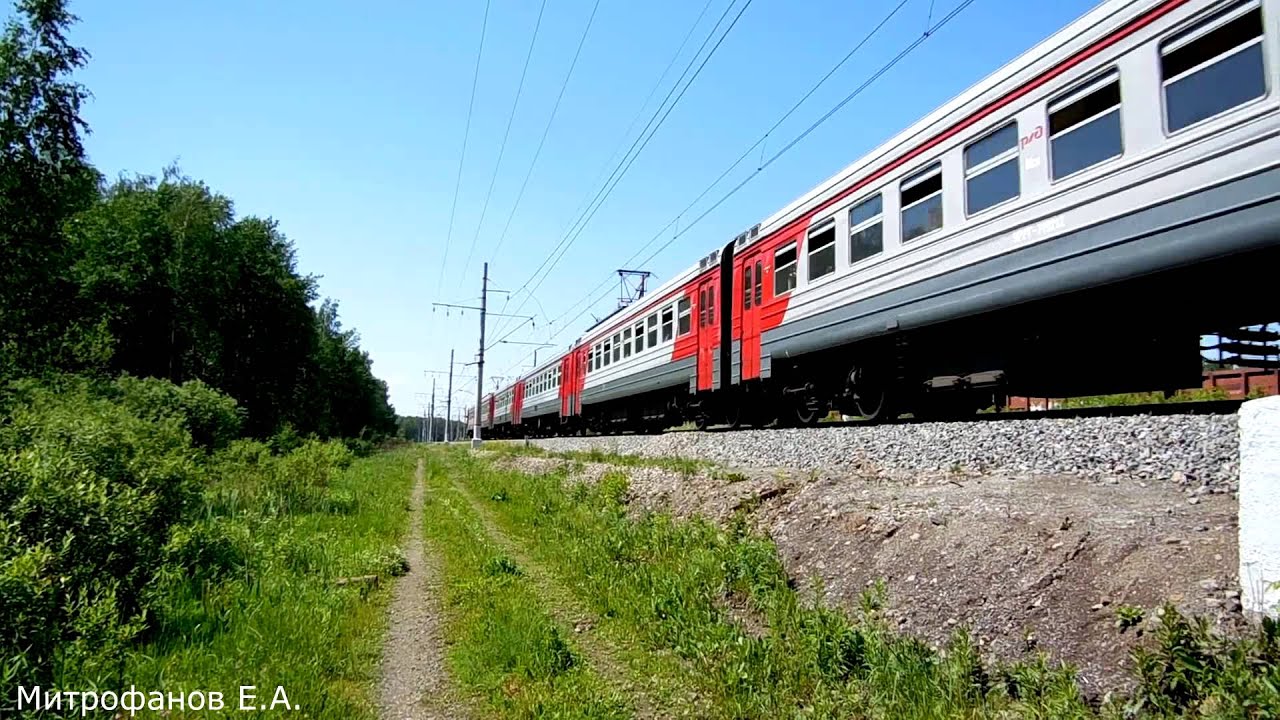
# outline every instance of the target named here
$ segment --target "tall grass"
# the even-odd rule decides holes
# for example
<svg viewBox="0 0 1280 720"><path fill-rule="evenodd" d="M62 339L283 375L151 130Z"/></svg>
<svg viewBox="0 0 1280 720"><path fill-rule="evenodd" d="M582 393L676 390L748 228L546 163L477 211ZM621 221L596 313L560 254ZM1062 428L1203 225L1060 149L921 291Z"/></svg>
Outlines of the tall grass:
<svg viewBox="0 0 1280 720"><path fill-rule="evenodd" d="M823 604L821 588L795 588L789 582L771 542L750 532L741 516L726 529L700 520L678 521L662 513L635 514L626 507L627 479L620 473L610 473L592 487L568 483L562 475L532 476L498 470L481 460L455 454L456 477L477 497L503 497L489 506L506 531L522 540L531 553L567 581L604 621L621 625L653 652L672 652L685 662L711 703L707 716L729 718L826 717L904 718L1275 717L1280 710L1274 636L1218 645L1192 623L1170 611L1166 615L1171 628L1139 668L1142 690L1133 698L1093 707L1081 696L1072 670L1041 658L1011 664L985 662L965 631L958 631L940 651L892 630L880 613L886 598L878 588L869 589L858 612L846 613ZM1224 651L1242 659L1221 663Z"/></svg>
<svg viewBox="0 0 1280 720"><path fill-rule="evenodd" d="M625 698L608 686L570 641L570 631L557 625L518 564L506 555L488 537L473 510L451 487L441 457L437 455L428 464L428 491L424 507L426 538L442 559L447 603L448 658L454 681L466 691L483 698L490 708L504 717L587 718L622 718L632 716Z"/></svg>
<svg viewBox="0 0 1280 720"><path fill-rule="evenodd" d="M155 629L144 646L131 656L123 679L147 690L215 690L223 692L230 707L238 707L239 686L255 685L260 699L269 699L280 685L309 718L376 718L373 688L380 657L390 577L402 572L402 555L397 546L405 530L407 502L415 457L412 451L396 451L356 461L344 470L329 470L329 495L359 500L309 506L308 510L278 514L269 502L250 510L243 499L271 495L246 479L247 472L226 480L235 487L213 485L208 492L215 500L207 517L193 527L192 551L209 555L202 567L217 568L195 576L171 575L158 580ZM364 583L336 586L336 578L379 574L379 586ZM230 494L242 502L220 505ZM297 500L284 506L301 506Z"/></svg>
<svg viewBox="0 0 1280 720"><path fill-rule="evenodd" d="M514 456L548 457L583 463L588 462L609 464L628 467L654 467L668 470L685 475L694 475L701 471L713 468L714 462L696 459L670 456L646 456L622 453L597 447L582 451L549 451L539 446L510 442L492 443L490 450L497 455Z"/></svg>

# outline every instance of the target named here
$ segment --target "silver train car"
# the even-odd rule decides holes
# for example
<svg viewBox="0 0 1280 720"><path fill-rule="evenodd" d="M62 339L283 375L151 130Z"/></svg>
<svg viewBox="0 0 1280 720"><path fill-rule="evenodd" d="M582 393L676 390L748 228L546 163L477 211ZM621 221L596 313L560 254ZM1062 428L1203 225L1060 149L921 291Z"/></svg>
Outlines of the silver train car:
<svg viewBox="0 0 1280 720"><path fill-rule="evenodd" d="M999 402L1002 395L1064 396L1199 386L1201 336L1280 320L1280 304L1268 290L1280 266L1280 0L1108 0L814 189L703 258L654 294L610 317L536 372L500 391L499 434L522 434L526 397L540 433L651 429L679 422L809 424L831 411L881 420L906 413L953 418Z"/></svg>

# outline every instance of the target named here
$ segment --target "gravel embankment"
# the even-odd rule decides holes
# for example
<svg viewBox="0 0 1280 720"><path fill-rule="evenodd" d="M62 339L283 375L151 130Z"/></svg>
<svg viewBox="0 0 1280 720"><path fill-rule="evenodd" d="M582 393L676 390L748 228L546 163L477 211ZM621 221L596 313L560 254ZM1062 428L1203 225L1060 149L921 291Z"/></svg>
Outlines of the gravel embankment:
<svg viewBox="0 0 1280 720"><path fill-rule="evenodd" d="M1234 491L1238 480L1238 429L1235 415L1172 415L943 423L699 433L673 432L660 435L541 439L529 441L551 451L600 450L616 453L705 459L731 466L787 468L805 470L850 470L889 474L947 472L1071 474L1094 478L1172 479L1182 485Z"/></svg>

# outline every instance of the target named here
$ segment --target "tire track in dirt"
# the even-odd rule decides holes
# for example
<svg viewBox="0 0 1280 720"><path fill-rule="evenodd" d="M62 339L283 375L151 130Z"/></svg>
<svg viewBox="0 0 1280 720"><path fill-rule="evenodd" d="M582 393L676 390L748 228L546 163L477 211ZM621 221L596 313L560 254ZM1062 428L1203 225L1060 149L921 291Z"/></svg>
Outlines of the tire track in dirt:
<svg viewBox="0 0 1280 720"><path fill-rule="evenodd" d="M700 704L697 694L682 677L637 677L636 673L630 672L627 657L650 652L644 649L624 647L596 630L597 617L580 603L577 599L552 573L522 550L522 546L499 527L490 510L473 496L463 482L451 476L449 481L454 491L473 509L484 531L495 544L515 561L546 603L553 618L558 624L574 631L572 636L593 667L613 686L630 699L637 718L664 718L684 716L688 709Z"/></svg>
<svg viewBox="0 0 1280 720"><path fill-rule="evenodd" d="M396 584L390 609L388 634L383 654L380 689L380 717L384 720L449 720L471 717L468 708L456 699L446 674L440 601L442 586L437 559L425 549L423 538L423 504L425 492L425 462L420 458L417 464L410 508L409 529L405 549L409 570Z"/></svg>

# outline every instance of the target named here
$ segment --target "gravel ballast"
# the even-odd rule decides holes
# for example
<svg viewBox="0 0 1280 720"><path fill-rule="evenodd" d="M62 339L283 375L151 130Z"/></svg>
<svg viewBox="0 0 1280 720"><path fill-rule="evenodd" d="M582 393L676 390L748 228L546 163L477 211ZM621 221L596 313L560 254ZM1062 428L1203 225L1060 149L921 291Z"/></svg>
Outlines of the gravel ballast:
<svg viewBox="0 0 1280 720"><path fill-rule="evenodd" d="M708 460L729 466L770 467L820 471L840 469L894 476L923 473L1071 474L1092 478L1128 477L1143 480L1172 480L1186 486L1200 486L1216 490L1235 489L1238 481L1238 429L1235 415L1167 415L1014 420L715 432L669 432L664 434L538 439L528 441L551 451L600 451L655 457L679 457Z"/></svg>

